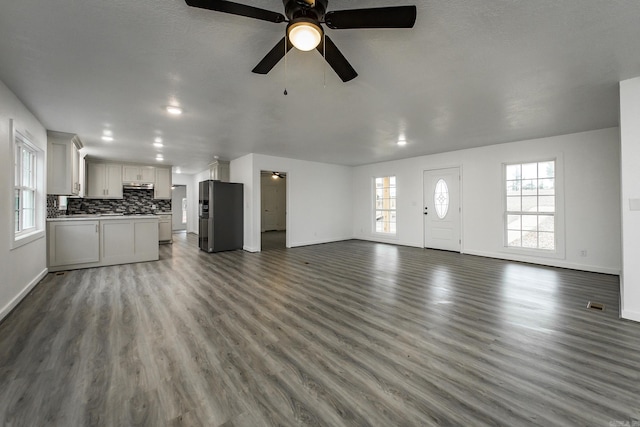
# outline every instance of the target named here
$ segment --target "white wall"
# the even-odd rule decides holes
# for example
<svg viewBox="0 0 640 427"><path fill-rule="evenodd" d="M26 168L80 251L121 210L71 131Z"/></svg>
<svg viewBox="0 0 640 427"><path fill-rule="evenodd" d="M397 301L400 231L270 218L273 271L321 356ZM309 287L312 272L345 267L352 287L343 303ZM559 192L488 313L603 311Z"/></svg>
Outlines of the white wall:
<svg viewBox="0 0 640 427"><path fill-rule="evenodd" d="M621 267L621 231L619 202L620 192L619 159L620 153L619 128L602 130L510 143L363 166L354 168L353 179L353 230L356 238L387 242L423 248L423 170L460 166L462 171L462 251L466 253L592 271L619 274ZM543 160L557 157L563 171L564 183L558 182L564 189L564 222L565 246L557 258L516 255L505 251L503 245L503 204L502 163ZM397 175L397 213L397 238L386 239L372 233L372 177L385 175ZM579 256L582 249L587 251L587 257Z"/></svg>
<svg viewBox="0 0 640 427"><path fill-rule="evenodd" d="M259 248L254 247L254 232L252 218L252 209L254 186L253 173L254 155L250 154L234 160L230 162L230 182L244 183L243 188L244 205L243 209L244 221L244 250L256 252ZM259 244L260 239L256 240Z"/></svg>
<svg viewBox="0 0 640 427"><path fill-rule="evenodd" d="M352 237L351 219L352 215L351 188L352 169L348 167L255 154L251 154L231 161L231 181L245 183L245 251L260 251L260 225L261 217L260 170L273 170L287 173L287 247L294 247L348 239Z"/></svg>
<svg viewBox="0 0 640 427"><path fill-rule="evenodd" d="M14 119L22 129L26 129L33 137L32 142L44 151L46 164L46 131L40 123L2 82L0 82L0 234L0 319L4 318L27 293L32 287L36 285L47 272L46 263L46 239L43 237L10 251L12 215L12 180L11 175L14 167L13 163L12 146L13 142L10 137L9 120ZM46 178L43 193L39 195L43 203L46 191ZM37 172L46 177L46 166ZM46 202L40 214L46 216Z"/></svg>
<svg viewBox="0 0 640 427"><path fill-rule="evenodd" d="M631 210L630 203L640 203L640 77L620 82L621 141L622 225L623 268L621 278L621 287L622 317L640 322L640 240L640 205Z"/></svg>

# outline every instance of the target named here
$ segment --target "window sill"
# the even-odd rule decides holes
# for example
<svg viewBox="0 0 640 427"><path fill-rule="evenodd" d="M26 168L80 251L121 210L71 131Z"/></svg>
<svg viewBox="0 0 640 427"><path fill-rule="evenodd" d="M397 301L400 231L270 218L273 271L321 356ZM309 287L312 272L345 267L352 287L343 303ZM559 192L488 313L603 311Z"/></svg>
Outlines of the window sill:
<svg viewBox="0 0 640 427"><path fill-rule="evenodd" d="M524 248L514 247L503 247L501 252L517 255L538 258L564 259L564 253L558 250L557 249L553 251L547 250Z"/></svg>
<svg viewBox="0 0 640 427"><path fill-rule="evenodd" d="M398 236L397 233L393 233L375 232L376 231L372 232L372 236L378 237L379 238L383 238L391 240L398 240Z"/></svg>
<svg viewBox="0 0 640 427"><path fill-rule="evenodd" d="M15 238L12 242L10 250L16 249L39 239L44 238L45 234L44 230L35 230L35 231L25 234L19 236Z"/></svg>

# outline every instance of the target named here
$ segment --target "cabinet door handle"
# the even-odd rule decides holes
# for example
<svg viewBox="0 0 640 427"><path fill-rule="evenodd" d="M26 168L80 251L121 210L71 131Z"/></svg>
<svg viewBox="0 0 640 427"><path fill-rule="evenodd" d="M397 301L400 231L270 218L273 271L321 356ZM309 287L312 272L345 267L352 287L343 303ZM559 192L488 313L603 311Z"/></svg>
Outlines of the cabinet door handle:
<svg viewBox="0 0 640 427"><path fill-rule="evenodd" d="M99 231L99 227L97 223L95 227L95 232L98 233Z"/></svg>

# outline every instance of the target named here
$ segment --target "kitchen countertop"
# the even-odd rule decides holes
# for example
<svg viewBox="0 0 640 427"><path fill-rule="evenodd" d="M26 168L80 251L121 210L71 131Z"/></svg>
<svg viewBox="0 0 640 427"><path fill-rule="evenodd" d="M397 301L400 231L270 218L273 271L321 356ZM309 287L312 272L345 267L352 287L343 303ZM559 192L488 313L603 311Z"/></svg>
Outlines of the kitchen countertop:
<svg viewBox="0 0 640 427"><path fill-rule="evenodd" d="M99 221L108 220L117 220L140 219L158 219L157 214L145 214L123 215L95 214L88 214L84 215L75 215L61 216L54 218L47 218L47 222L66 221L84 221L101 220Z"/></svg>

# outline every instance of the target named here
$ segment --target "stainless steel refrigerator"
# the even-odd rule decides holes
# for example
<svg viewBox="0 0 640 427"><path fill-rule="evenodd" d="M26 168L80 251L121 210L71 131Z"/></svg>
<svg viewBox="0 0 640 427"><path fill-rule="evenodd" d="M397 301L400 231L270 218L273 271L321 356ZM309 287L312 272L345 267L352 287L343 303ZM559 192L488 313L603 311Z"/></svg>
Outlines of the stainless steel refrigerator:
<svg viewBox="0 0 640 427"><path fill-rule="evenodd" d="M213 180L199 182L199 249L209 252L215 252L243 249L243 184L225 182Z"/></svg>

